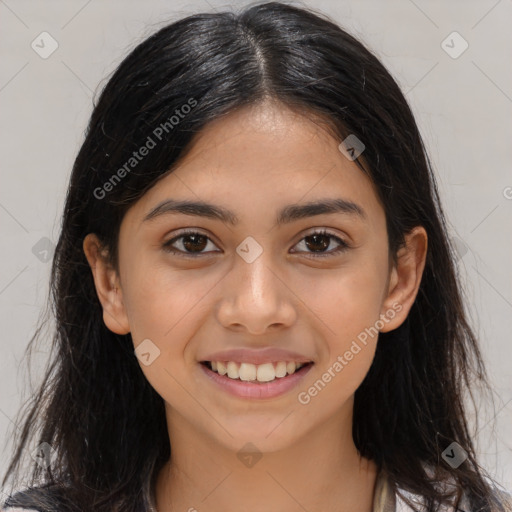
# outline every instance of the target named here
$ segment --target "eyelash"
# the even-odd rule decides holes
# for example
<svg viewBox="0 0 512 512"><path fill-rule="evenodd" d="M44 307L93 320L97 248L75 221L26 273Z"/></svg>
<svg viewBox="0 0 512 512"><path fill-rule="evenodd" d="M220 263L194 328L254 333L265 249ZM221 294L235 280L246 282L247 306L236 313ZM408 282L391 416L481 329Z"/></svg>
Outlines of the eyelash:
<svg viewBox="0 0 512 512"><path fill-rule="evenodd" d="M350 248L350 245L340 238L325 230L320 230L309 233L298 242L298 243L302 242L305 238L316 235L326 236L337 241L340 245L335 249L325 253L308 253L310 258L325 258L335 256L345 251ZM179 235L164 243L162 247L167 252L172 254L194 259L208 253L194 253L198 255L193 255L193 253L189 253L171 248L173 243L182 238L192 235L198 235L206 237L210 241L212 240L203 233L193 230L184 230Z"/></svg>

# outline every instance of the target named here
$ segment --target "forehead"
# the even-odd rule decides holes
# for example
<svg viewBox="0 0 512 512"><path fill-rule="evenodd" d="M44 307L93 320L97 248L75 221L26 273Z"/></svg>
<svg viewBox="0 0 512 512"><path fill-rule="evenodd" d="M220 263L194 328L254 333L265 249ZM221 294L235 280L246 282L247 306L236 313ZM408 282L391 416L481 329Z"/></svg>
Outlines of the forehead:
<svg viewBox="0 0 512 512"><path fill-rule="evenodd" d="M285 204L313 202L317 199L340 198L361 205L371 218L385 215L373 184L367 175L353 162L347 159L338 149L341 140L337 140L323 127L304 115L299 115L281 104L266 103L261 105L244 108L207 124L196 136L186 156L180 160L170 173L162 179L140 199L133 209L132 216L136 215L140 221L160 202L170 198L178 200L203 201L229 208L243 222L274 214Z"/></svg>

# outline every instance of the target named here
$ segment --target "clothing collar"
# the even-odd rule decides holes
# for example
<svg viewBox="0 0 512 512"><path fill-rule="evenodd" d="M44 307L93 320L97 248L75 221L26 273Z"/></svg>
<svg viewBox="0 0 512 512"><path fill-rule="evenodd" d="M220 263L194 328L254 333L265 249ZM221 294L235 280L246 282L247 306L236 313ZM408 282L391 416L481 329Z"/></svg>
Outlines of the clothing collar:
<svg viewBox="0 0 512 512"><path fill-rule="evenodd" d="M387 473L382 469L378 472L375 488L373 502L372 512L396 512L396 497L394 489L390 483Z"/></svg>

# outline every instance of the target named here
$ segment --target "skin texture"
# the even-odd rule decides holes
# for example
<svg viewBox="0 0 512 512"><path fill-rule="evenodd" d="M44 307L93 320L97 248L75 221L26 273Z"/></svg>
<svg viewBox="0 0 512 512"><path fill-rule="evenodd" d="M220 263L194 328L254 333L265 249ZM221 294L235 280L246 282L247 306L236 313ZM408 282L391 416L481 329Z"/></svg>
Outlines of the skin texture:
<svg viewBox="0 0 512 512"><path fill-rule="evenodd" d="M237 111L208 125L197 137L190 152L128 211L122 223L119 240L119 275L102 259L97 238L91 233L84 240L83 248L92 270L105 324L115 333L132 335L135 348L147 337L160 349L160 355L148 366L140 364L145 376L165 402L172 458L159 475L157 490L158 512L195 509L205 511L245 510L249 503L252 512L345 511L371 511L376 475L375 464L359 456L351 435L354 393L366 375L373 358L378 336L374 336L307 405L297 401L298 393L309 389L350 347L359 334L387 315L380 332L393 330L403 323L416 297L425 263L428 236L422 227L415 228L406 238L407 246L399 251L399 266L393 267L389 258L385 214L369 178L337 149L340 142L312 121L276 103L268 102ZM203 374L199 362L210 352L241 347L260 349L270 346L289 349L309 357L315 364L297 388L275 399L251 400L231 396L213 385ZM322 198L344 198L359 204L367 214L366 221L340 212L304 218L287 225L274 226L276 212L287 204L309 202ZM164 215L142 223L145 214L166 198L202 200L233 210L241 221L234 227L219 220L183 215ZM194 228L206 236L195 260L163 251L162 244L179 235L180 228ZM323 228L351 245L346 251L323 258L313 256L321 252L314 242L307 243L303 238ZM247 263L235 250L248 235L254 238L264 251L253 263ZM250 441L263 456L252 468L243 464L236 454ZM326 253L339 246L335 238L326 238ZM174 249L187 251L183 237L174 242Z"/></svg>

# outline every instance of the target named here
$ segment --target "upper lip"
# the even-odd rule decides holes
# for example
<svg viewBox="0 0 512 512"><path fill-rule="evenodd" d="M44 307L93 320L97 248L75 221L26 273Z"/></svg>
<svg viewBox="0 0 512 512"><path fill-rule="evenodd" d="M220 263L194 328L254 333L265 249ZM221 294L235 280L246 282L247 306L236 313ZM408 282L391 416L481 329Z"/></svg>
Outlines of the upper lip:
<svg viewBox="0 0 512 512"><path fill-rule="evenodd" d="M312 362L312 359L292 351L273 347L261 349L251 349L241 348L221 351L213 353L200 360L203 361L232 361L242 363L248 363L257 365L272 362L279 362L283 361L288 362L292 361L298 363L305 363Z"/></svg>

